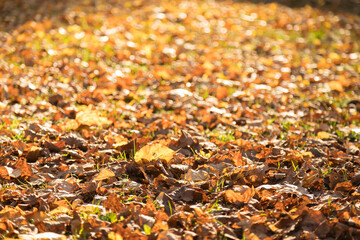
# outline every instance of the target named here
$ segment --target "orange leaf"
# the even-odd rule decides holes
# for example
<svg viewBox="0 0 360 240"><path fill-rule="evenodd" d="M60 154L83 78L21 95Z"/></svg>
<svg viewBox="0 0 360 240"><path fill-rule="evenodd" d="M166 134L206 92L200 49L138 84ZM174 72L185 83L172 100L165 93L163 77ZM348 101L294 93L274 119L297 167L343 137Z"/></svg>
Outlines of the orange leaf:
<svg viewBox="0 0 360 240"><path fill-rule="evenodd" d="M233 163L236 167L243 166L244 166L246 162L243 160L242 155L240 151L236 152L235 153L232 157L232 161Z"/></svg>
<svg viewBox="0 0 360 240"><path fill-rule="evenodd" d="M95 180L104 180L109 179L115 177L115 176L114 172L108 169L102 169L99 174L95 177Z"/></svg>
<svg viewBox="0 0 360 240"><path fill-rule="evenodd" d="M33 174L31 167L27 162L25 158L19 158L14 167L21 170L21 175L19 176L24 177L31 177Z"/></svg>
<svg viewBox="0 0 360 240"><path fill-rule="evenodd" d="M341 83L337 81L332 81L328 82L329 89L330 88L333 92L334 90L337 91L342 92L344 91L343 87Z"/></svg>
<svg viewBox="0 0 360 240"><path fill-rule="evenodd" d="M10 180L10 177L8 171L5 167L1 166L0 169L0 179L3 179Z"/></svg>
<svg viewBox="0 0 360 240"><path fill-rule="evenodd" d="M255 191L253 187L251 188L245 185L243 186L235 186L234 190L226 190L224 194L225 200L229 203L238 205L249 201L254 195L255 193Z"/></svg>
<svg viewBox="0 0 360 240"><path fill-rule="evenodd" d="M215 96L220 100L222 100L227 97L229 93L227 88L222 86L221 87L217 87L216 90Z"/></svg>
<svg viewBox="0 0 360 240"><path fill-rule="evenodd" d="M110 209L112 211L116 212L120 212L120 210L124 208L122 203L122 199L119 197L114 193L113 193L109 195L105 201L104 199L103 205L106 209Z"/></svg>
<svg viewBox="0 0 360 240"><path fill-rule="evenodd" d="M334 191L347 192L349 192L354 188L351 182L349 181L344 181L346 182L337 183L334 189Z"/></svg>

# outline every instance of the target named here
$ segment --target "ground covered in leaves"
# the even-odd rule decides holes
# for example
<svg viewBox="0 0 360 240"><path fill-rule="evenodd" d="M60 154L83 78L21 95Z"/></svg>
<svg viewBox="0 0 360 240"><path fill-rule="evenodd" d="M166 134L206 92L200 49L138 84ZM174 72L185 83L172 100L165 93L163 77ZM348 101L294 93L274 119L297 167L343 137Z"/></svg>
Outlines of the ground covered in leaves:
<svg viewBox="0 0 360 240"><path fill-rule="evenodd" d="M324 11L309 7L294 9L277 4L259 4L186 0L170 1L33 1L3 1L0 41L0 238L41 239L328 239L360 239L360 124L360 18L350 13Z"/></svg>

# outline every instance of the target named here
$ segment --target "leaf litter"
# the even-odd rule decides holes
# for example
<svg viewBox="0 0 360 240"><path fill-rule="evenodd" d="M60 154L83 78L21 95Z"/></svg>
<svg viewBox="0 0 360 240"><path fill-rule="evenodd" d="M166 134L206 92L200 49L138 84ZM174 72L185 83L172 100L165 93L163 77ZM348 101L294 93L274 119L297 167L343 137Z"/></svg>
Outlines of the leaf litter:
<svg viewBox="0 0 360 240"><path fill-rule="evenodd" d="M335 13L310 7L290 8L277 3L259 4L219 1L91 1L46 3L36 0L28 4L40 3L34 8L25 8L9 2L3 7L7 17L0 23L0 185L0 234L3 239L291 239L360 239L359 207L360 193L359 155L360 20L358 15L339 11ZM26 20L31 14L38 17ZM51 15L43 14L45 8Z"/></svg>

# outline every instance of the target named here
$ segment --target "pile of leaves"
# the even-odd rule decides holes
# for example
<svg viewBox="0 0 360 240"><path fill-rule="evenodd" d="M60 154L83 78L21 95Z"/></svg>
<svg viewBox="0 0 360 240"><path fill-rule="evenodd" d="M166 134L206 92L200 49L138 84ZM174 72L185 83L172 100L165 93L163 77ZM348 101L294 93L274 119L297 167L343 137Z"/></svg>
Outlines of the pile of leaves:
<svg viewBox="0 0 360 240"><path fill-rule="evenodd" d="M7 19L1 23L0 44L0 238L39 239L217 239L360 239L360 142L360 17L347 13L334 13L308 7L293 9L275 3L267 4L238 3L217 1L126 1L85 0L74 3L59 1L25 10L18 7L18 1L6 4ZM25 16L34 15L34 19L18 23L16 16ZM45 10L50 14L43 16L36 12Z"/></svg>

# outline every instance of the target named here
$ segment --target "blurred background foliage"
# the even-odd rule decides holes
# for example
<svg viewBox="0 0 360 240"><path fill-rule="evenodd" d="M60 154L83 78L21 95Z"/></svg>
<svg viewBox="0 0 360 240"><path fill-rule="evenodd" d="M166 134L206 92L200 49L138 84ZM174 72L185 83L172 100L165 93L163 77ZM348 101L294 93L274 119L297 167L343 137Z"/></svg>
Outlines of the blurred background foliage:
<svg viewBox="0 0 360 240"><path fill-rule="evenodd" d="M50 19L63 14L66 10L75 6L87 8L91 11L96 10L96 6L100 3L105 3L112 5L118 5L123 4L127 1L117 0L50 0L0 0L0 31L10 31L20 25L32 20L39 21L46 18ZM234 0L232 1L242 2L261 3L265 4L270 3L276 3L295 8L302 7L308 5L325 11L342 12L347 12L353 14L360 15L360 0ZM161 0L146 0L147 3ZM228 1L226 0L216 0L219 1Z"/></svg>

